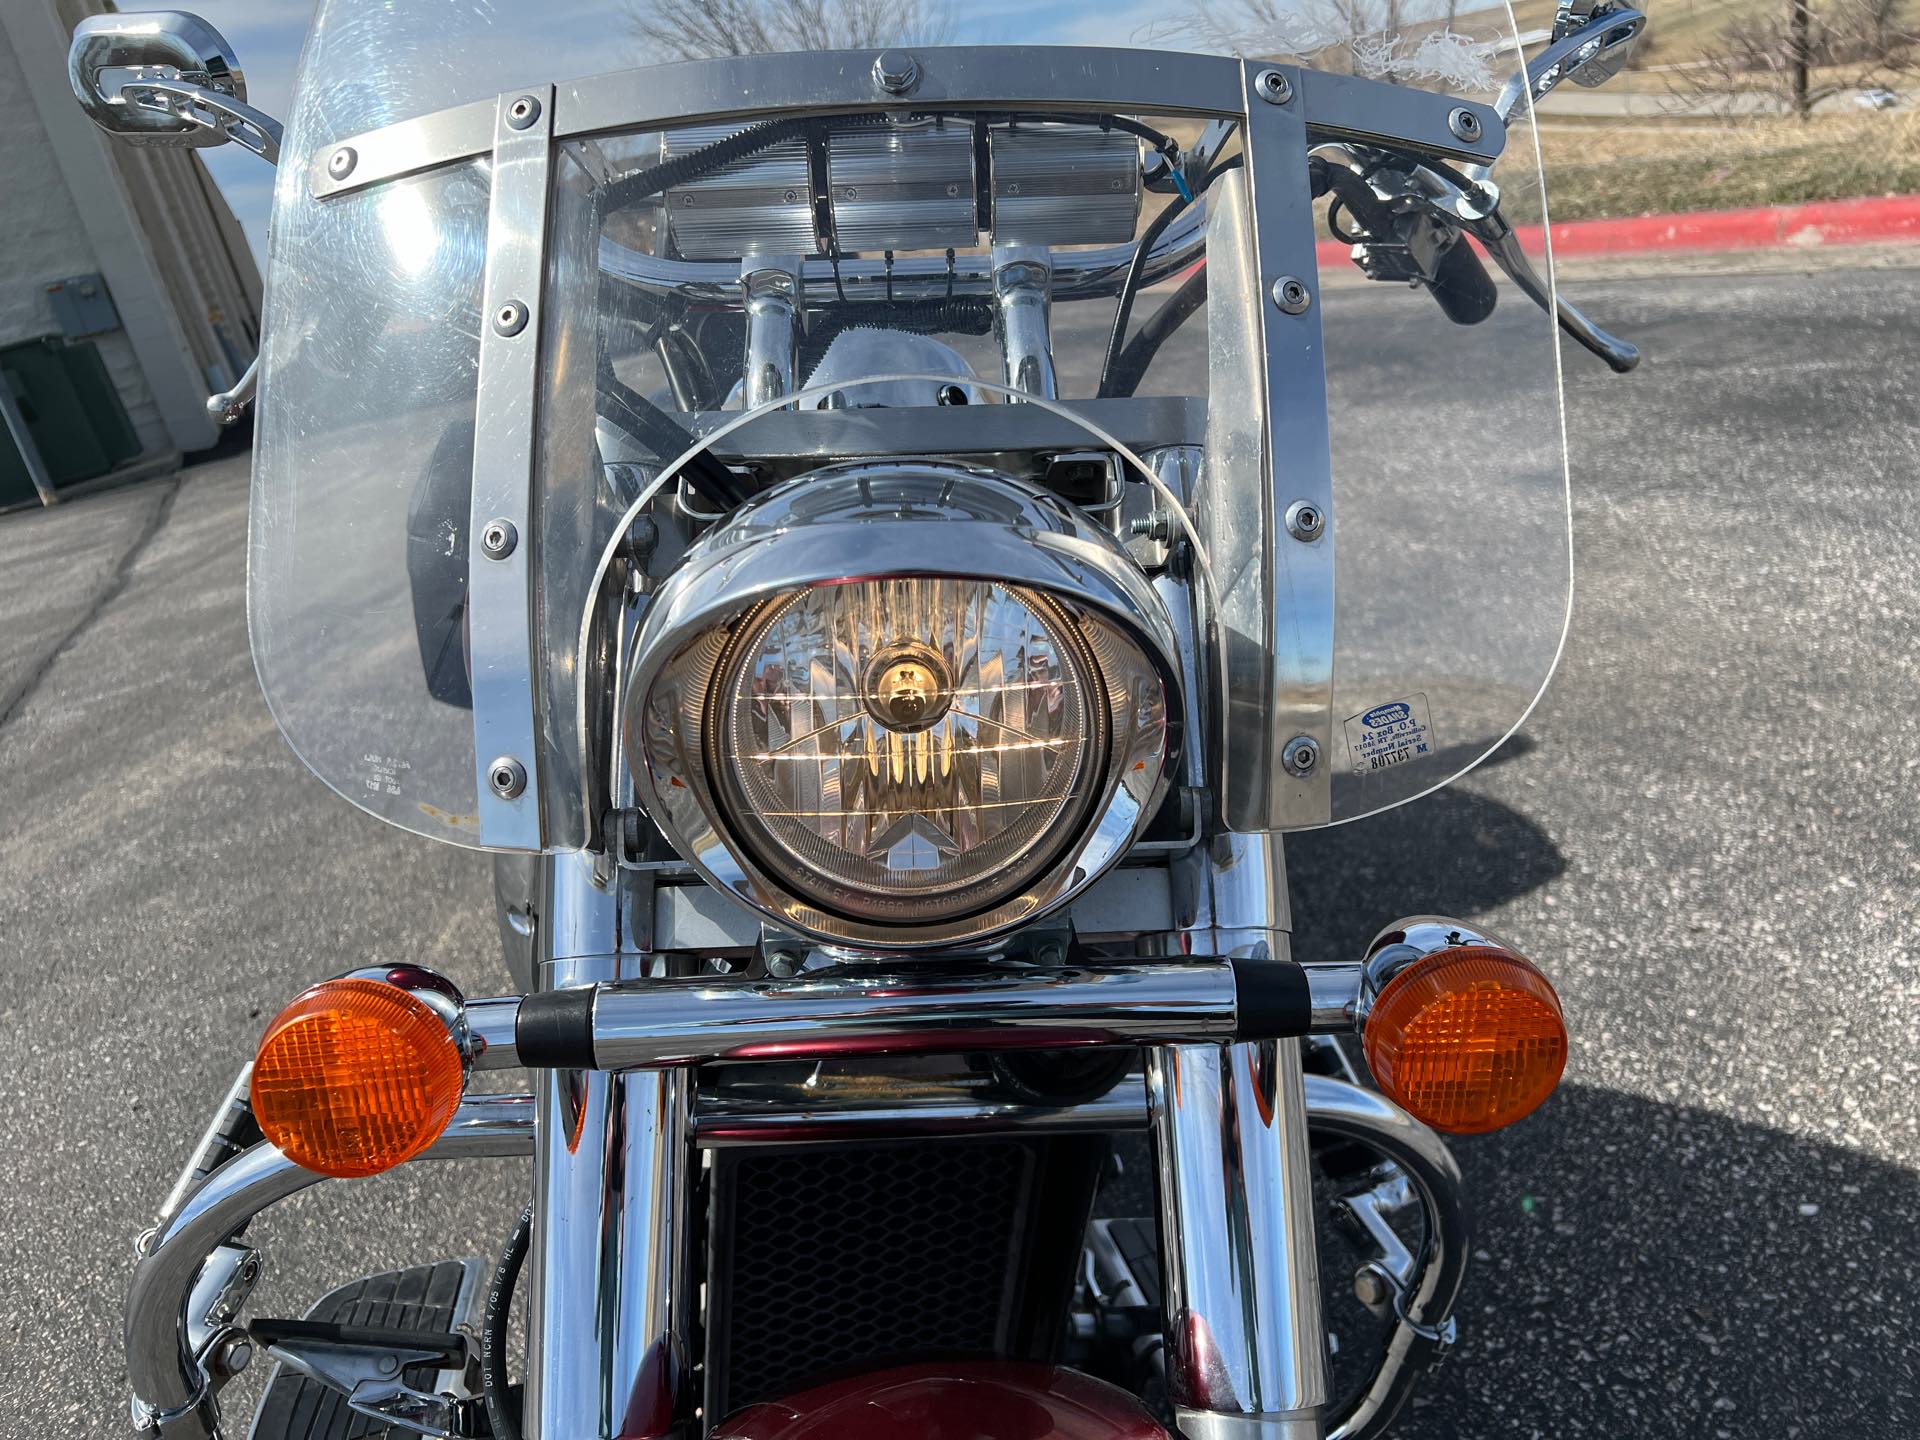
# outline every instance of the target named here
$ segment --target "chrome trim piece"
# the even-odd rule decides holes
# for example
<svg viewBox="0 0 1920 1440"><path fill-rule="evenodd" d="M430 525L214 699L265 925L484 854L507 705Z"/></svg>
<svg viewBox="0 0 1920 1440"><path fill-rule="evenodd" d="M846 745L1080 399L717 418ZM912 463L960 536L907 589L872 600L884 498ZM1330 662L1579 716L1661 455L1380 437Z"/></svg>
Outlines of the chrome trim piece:
<svg viewBox="0 0 1920 1440"><path fill-rule="evenodd" d="M101 129L131 143L207 148L226 142L228 134L175 111L169 104L141 103L127 92L165 88L170 95L199 90L209 100L236 102L244 109L247 96L244 74L235 51L218 30L202 18L179 10L130 14L100 14L83 17L74 28L68 52L68 79L83 112ZM98 88L103 73L122 69L132 73L112 96ZM248 112L271 125L276 150L279 126L256 111Z"/></svg>
<svg viewBox="0 0 1920 1440"><path fill-rule="evenodd" d="M675 748L691 742L679 718L668 720L654 703L656 686L672 665L754 604L805 586L904 572L923 578L986 578L1039 590L1116 629L1159 674L1169 713L1162 754L1179 746L1177 702L1183 677L1169 619L1158 596L1116 539L1083 512L1030 485L990 472L937 462L891 461L820 469L759 496L698 542L653 598L634 646L623 713L622 744L639 802L683 854L718 889L785 927L837 943L880 949L933 949L1000 933L1070 901L1122 857L1155 812L1168 779L1162 762L1155 772L1121 770L1064 850L1020 890L973 917L903 926L836 917L792 894L729 834L718 801L705 792L704 767L685 762ZM875 520L885 518L886 555L875 555ZM1058 404L1036 394L1034 404Z"/></svg>
<svg viewBox="0 0 1920 1440"><path fill-rule="evenodd" d="M212 1172L154 1239L135 1271L125 1308L126 1365L139 1426L169 1440L215 1440L219 1408L213 1387L189 1340L197 1318L186 1314L195 1281L210 1254L262 1210L326 1178L298 1166L271 1145L262 1142ZM473 1096L463 1102L447 1130L421 1158L466 1158L526 1155L532 1146L533 1102L527 1095Z"/></svg>
<svg viewBox="0 0 1920 1440"><path fill-rule="evenodd" d="M1050 333L1051 263L1049 251L1043 246L994 246L991 257L997 323L1002 348L1004 381L1009 388L1055 400L1059 393Z"/></svg>
<svg viewBox="0 0 1920 1440"><path fill-rule="evenodd" d="M962 107L1236 117L1246 115L1246 86L1256 68L1234 58L1140 49L969 46L923 48L923 77L909 101L873 91L868 51L732 56L646 67L563 82L555 87L553 134L559 138L700 123L775 112L798 114L908 109L913 112ZM1492 107L1459 104L1448 97L1365 79L1280 67L1317 132L1329 138L1401 142L1459 161L1494 160L1505 145L1505 127ZM349 137L316 155L308 167L311 194L323 198L420 170L480 156L491 147L493 104L477 101ZM1465 140L1453 133L1447 119L1456 107L1475 112L1481 122L1477 140ZM359 159L343 177L329 174L327 156L350 148Z"/></svg>
<svg viewBox="0 0 1920 1440"><path fill-rule="evenodd" d="M1373 1380L1332 1420L1327 1440L1373 1440L1387 1429L1403 1407L1420 1375L1445 1352L1453 1332L1452 1311L1463 1283L1471 1246L1471 1226L1458 1165L1440 1137L1377 1092L1311 1075L1307 1079L1309 1122L1316 1131L1359 1142L1391 1161L1411 1183L1423 1207L1426 1239L1420 1254L1418 1278L1401 1293L1395 1310L1399 1320L1388 1340Z"/></svg>
<svg viewBox="0 0 1920 1440"><path fill-rule="evenodd" d="M1445 916L1426 915L1403 918L1384 928L1369 945L1361 965L1354 1016L1356 1023L1363 1024L1377 997L1392 979L1414 962L1440 950L1463 946L1489 946L1512 951L1512 947L1483 929Z"/></svg>
<svg viewBox="0 0 1920 1440"><path fill-rule="evenodd" d="M515 1028L519 1005L519 996L469 1000L464 1007L466 1049L472 1071L484 1071L515 1067L518 1063L515 1051Z"/></svg>
<svg viewBox="0 0 1920 1440"><path fill-rule="evenodd" d="M1306 72L1292 73L1292 99L1275 104L1248 93L1244 168L1216 181L1219 232L1212 241L1209 319L1210 396L1246 396L1246 406L1210 406L1207 471L1201 482L1198 521L1202 547L1217 559L1212 617L1217 631L1212 754L1222 818L1232 831L1309 828L1330 822L1331 766L1281 764L1289 744L1305 736L1317 755L1331 755L1335 513L1320 308L1316 303L1315 221L1307 168ZM1314 538L1301 542L1284 533L1281 516L1302 501L1323 518Z"/></svg>
<svg viewBox="0 0 1920 1440"><path fill-rule="evenodd" d="M1516 74L1507 81L1492 107L1505 123L1515 112L1537 102L1567 78L1588 89L1607 83L1628 62L1648 21L1646 15L1623 4L1583 18L1578 29L1566 30L1567 11L1563 8L1551 43L1528 61L1524 75Z"/></svg>
<svg viewBox="0 0 1920 1440"><path fill-rule="evenodd" d="M1234 1037L1239 1025L1234 968L1226 961L1193 962L1045 970L1006 970L968 977L870 971L783 980L678 980L601 986L593 1004L593 1060L602 1071L688 1065L727 1060L786 1060L1153 1042L1181 1043Z"/></svg>
<svg viewBox="0 0 1920 1440"><path fill-rule="evenodd" d="M308 190L317 199L325 199L369 185L471 160L490 153L503 100L492 97L412 118L321 147L308 163Z"/></svg>
<svg viewBox="0 0 1920 1440"><path fill-rule="evenodd" d="M539 433L537 418L551 160L551 91L545 92L533 123L517 127L511 108L518 95L500 97L496 114L481 331L468 537L477 537L491 524L503 521L525 536L534 534L532 500ZM480 843L493 850L539 851L543 846L540 762L534 687L541 672L532 631L536 544L520 545L498 559L471 542L468 548L468 630Z"/></svg>
<svg viewBox="0 0 1920 1440"><path fill-rule="evenodd" d="M801 306L800 255L762 256L749 256L741 265L742 306L746 321L743 404L750 409L793 392L797 387L796 372L800 335Z"/></svg>
<svg viewBox="0 0 1920 1440"><path fill-rule="evenodd" d="M1218 1046L1170 1046L1148 1052L1147 1093L1159 1159L1169 1397L1185 1435L1230 1437L1274 1435L1320 1440L1321 1412L1331 1399L1316 1247L1305 1090L1299 1043L1280 1041Z"/></svg>
<svg viewBox="0 0 1920 1440"><path fill-rule="evenodd" d="M693 1331L689 1253L692 1076L682 1073L605 1074L547 1070L537 1078L534 1197L535 1216L524 1283L528 1318L524 1434L527 1440L587 1440L667 1434L693 1395L686 1339ZM540 988L559 989L606 980L637 980L649 967L648 957L625 950L632 937L625 910L633 877L617 871L603 883L589 856L565 855L547 860L543 912L549 916Z"/></svg>
<svg viewBox="0 0 1920 1440"><path fill-rule="evenodd" d="M1105 1133L1143 1129L1146 1123L1144 1080L1138 1072L1125 1077L1102 1097L1074 1104L1048 1106L1009 1100L993 1093L991 1078L967 1069L926 1077L904 1074L875 1076L870 1065L851 1070L823 1064L799 1082L703 1088L694 1112L694 1141L704 1150L771 1144L845 1144L867 1139L931 1138L989 1134Z"/></svg>

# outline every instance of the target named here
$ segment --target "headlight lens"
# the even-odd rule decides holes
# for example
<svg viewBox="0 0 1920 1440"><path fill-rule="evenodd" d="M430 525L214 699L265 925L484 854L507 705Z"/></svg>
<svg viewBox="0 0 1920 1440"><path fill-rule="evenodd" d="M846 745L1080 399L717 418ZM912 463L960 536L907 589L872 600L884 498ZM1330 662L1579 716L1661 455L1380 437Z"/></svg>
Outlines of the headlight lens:
<svg viewBox="0 0 1920 1440"><path fill-rule="evenodd" d="M946 464L884 462L833 466L769 490L701 537L650 599L629 663L621 739L639 801L666 838L713 885L787 930L858 949L926 949L976 941L1020 926L1073 900L1133 846L1164 795L1178 736L1178 645L1162 601L1112 534L1069 505L1008 477Z"/></svg>
<svg viewBox="0 0 1920 1440"><path fill-rule="evenodd" d="M706 734L721 805L759 861L805 898L834 911L881 922L930 921L967 914L1018 888L1055 857L1107 786L1111 717L1105 677L1082 632L1057 604L1038 592L984 580L903 578L814 587L764 603L739 626L716 667Z"/></svg>

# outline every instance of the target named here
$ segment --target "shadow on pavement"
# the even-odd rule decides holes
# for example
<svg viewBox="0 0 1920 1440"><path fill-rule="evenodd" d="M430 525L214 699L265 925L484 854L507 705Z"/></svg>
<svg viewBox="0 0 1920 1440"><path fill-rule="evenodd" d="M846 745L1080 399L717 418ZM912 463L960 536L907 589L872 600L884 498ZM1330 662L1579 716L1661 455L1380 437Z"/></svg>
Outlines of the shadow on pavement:
<svg viewBox="0 0 1920 1440"><path fill-rule="evenodd" d="M1437 913L1472 918L1553 880L1566 869L1563 857L1546 832L1519 811L1471 792L1449 788L1376 816L1328 829L1287 836L1286 847L1296 957L1302 960L1358 960L1382 926L1412 914ZM1535 742L1517 734L1483 764L1493 767L1530 753Z"/></svg>
<svg viewBox="0 0 1920 1440"><path fill-rule="evenodd" d="M1914 1243L1920 1176L1875 1157L1708 1111L1575 1084L1564 1086L1540 1112L1501 1136L1454 1142L1476 1210L1476 1254L1459 1314L1462 1340L1455 1359L1426 1388L1426 1404L1407 1430L1419 1437L1562 1436L1906 1437L1920 1434L1920 1258Z"/></svg>

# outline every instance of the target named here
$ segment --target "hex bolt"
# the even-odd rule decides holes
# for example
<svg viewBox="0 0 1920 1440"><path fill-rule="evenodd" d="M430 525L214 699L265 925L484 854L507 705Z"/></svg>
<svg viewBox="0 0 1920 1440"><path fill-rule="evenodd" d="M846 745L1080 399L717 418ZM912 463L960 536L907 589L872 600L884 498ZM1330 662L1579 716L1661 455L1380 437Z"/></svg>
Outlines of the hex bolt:
<svg viewBox="0 0 1920 1440"><path fill-rule="evenodd" d="M1173 520L1171 512L1161 509L1154 509L1144 516L1134 518L1130 523L1131 534L1165 543L1172 538Z"/></svg>
<svg viewBox="0 0 1920 1440"><path fill-rule="evenodd" d="M1285 526L1289 534L1298 541L1308 542L1318 539L1325 531L1325 515L1323 510L1311 501L1297 499L1284 514Z"/></svg>
<svg viewBox="0 0 1920 1440"><path fill-rule="evenodd" d="M512 337L524 331L529 319L529 311L525 304L517 300L511 300L500 306L493 319L493 325L496 333L503 337Z"/></svg>
<svg viewBox="0 0 1920 1440"><path fill-rule="evenodd" d="M516 799L524 792L527 782L527 774L523 765L511 756L502 756L492 761L488 768L488 779L490 787L499 798L510 800Z"/></svg>
<svg viewBox="0 0 1920 1440"><path fill-rule="evenodd" d="M350 146L343 145L337 148L330 156L327 165L327 170L330 177L337 181L343 180L352 173L357 163L357 152Z"/></svg>
<svg viewBox="0 0 1920 1440"><path fill-rule="evenodd" d="M1457 107L1450 111L1448 119L1449 130L1456 138L1469 143L1478 141L1482 134L1482 125L1478 116L1471 110L1464 107Z"/></svg>
<svg viewBox="0 0 1920 1440"><path fill-rule="evenodd" d="M764 965L769 976L782 979L792 978L802 970L803 958L798 952L785 949L769 951Z"/></svg>
<svg viewBox="0 0 1920 1440"><path fill-rule="evenodd" d="M889 49L880 53L875 59L872 72L875 83L884 92L895 95L904 95L915 89L920 77L919 67L915 58L908 52L896 49Z"/></svg>
<svg viewBox="0 0 1920 1440"><path fill-rule="evenodd" d="M508 107L507 116L507 123L513 130L525 130L534 124L541 112L540 102L532 95L522 95L513 100Z"/></svg>
<svg viewBox="0 0 1920 1440"><path fill-rule="evenodd" d="M1303 778L1311 774L1317 766L1319 758L1319 746L1312 737L1301 735L1290 740L1283 749L1282 762L1286 770L1297 777Z"/></svg>
<svg viewBox="0 0 1920 1440"><path fill-rule="evenodd" d="M512 554L517 546L517 529L511 522L503 518L497 518L488 522L483 528L481 535L481 547L487 557L496 560L504 560Z"/></svg>
<svg viewBox="0 0 1920 1440"><path fill-rule="evenodd" d="M1296 315L1305 312L1311 304L1311 295L1305 283L1295 276L1288 275L1276 279L1271 288L1271 295L1275 303L1283 312Z"/></svg>
<svg viewBox="0 0 1920 1440"><path fill-rule="evenodd" d="M1263 70L1255 77L1254 88L1261 98L1271 104L1284 105L1290 101L1293 93L1289 81L1279 70Z"/></svg>
<svg viewBox="0 0 1920 1440"><path fill-rule="evenodd" d="M1372 1265L1368 1264L1357 1270L1352 1281L1355 1298L1370 1309L1376 1309L1386 1304L1390 1297L1388 1286L1384 1276Z"/></svg>
<svg viewBox="0 0 1920 1440"><path fill-rule="evenodd" d="M236 1330L225 1335L216 1345L210 1357L212 1370L221 1377L231 1379L247 1369L253 1357L254 1347L250 1337L243 1331Z"/></svg>
<svg viewBox="0 0 1920 1440"><path fill-rule="evenodd" d="M1053 940L1042 943L1036 948L1035 961L1042 966L1051 968L1063 965L1067 958L1066 946L1061 941Z"/></svg>

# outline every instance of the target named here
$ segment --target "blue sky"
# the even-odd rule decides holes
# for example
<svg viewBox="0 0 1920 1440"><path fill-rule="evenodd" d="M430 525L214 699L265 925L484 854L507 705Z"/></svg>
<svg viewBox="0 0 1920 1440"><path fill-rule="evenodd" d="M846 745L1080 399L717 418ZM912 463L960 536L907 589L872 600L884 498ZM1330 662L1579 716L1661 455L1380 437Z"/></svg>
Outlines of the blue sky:
<svg viewBox="0 0 1920 1440"><path fill-rule="evenodd" d="M626 18L633 0L438 0L447 17L449 61L458 48L459 70L472 77L470 99L537 79L558 80L645 64ZM1193 8L1196 0L1069 0L1037 6L1030 0L951 0L956 40L964 43L1139 44L1145 27ZM313 0L183 0L226 36L242 63L252 104L282 119L288 118L299 52L315 9ZM201 152L213 176L243 224L257 256L263 256L273 176L259 159L231 145ZM425 0L330 0L336 5L426 5ZM1309 14L1324 7L1326 0L1281 0ZM175 7L143 0L123 0L123 11ZM1208 7L1224 13L1240 10L1237 0L1212 0ZM1465 0L1462 11L1486 8L1490 0ZM1441 0L1415 0L1412 10ZM464 44L450 32L464 28Z"/></svg>

